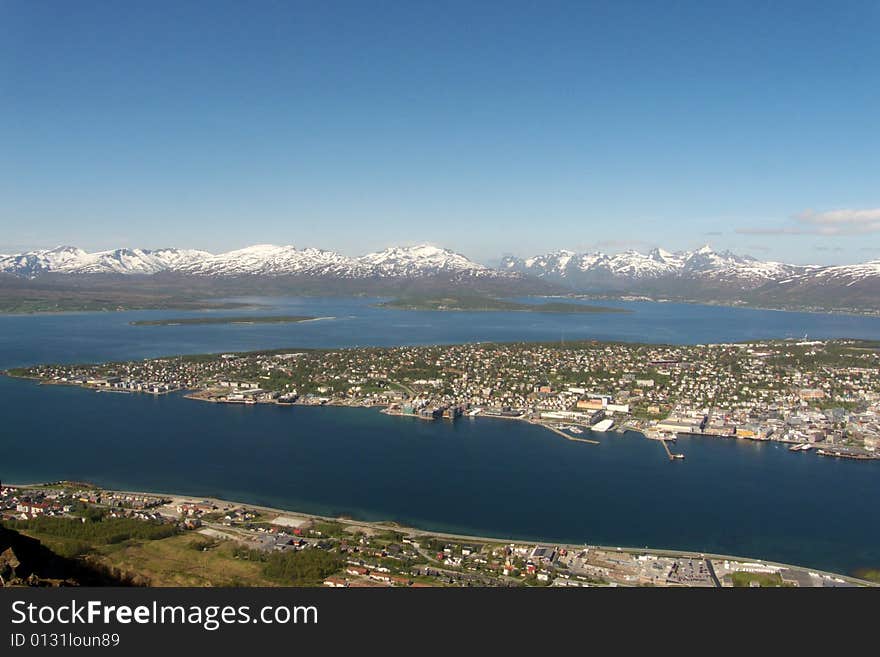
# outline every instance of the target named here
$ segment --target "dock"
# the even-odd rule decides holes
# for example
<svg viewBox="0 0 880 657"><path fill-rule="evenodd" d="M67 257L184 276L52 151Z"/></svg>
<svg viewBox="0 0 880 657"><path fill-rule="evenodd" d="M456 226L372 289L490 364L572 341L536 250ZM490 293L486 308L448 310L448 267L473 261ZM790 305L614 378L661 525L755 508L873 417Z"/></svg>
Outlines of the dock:
<svg viewBox="0 0 880 657"><path fill-rule="evenodd" d="M818 455L843 459L862 460L878 460L880 457L873 455L848 452L840 450L820 448L815 451Z"/></svg>
<svg viewBox="0 0 880 657"><path fill-rule="evenodd" d="M670 461L681 460L685 458L684 454L678 453L673 453L668 446L668 443L672 441L671 439L657 438L656 440L661 443Z"/></svg>
<svg viewBox="0 0 880 657"><path fill-rule="evenodd" d="M559 435L568 440L578 442L595 445L601 444L599 441L583 438L573 436L562 431L554 427L547 424L541 423L535 423Z"/></svg>

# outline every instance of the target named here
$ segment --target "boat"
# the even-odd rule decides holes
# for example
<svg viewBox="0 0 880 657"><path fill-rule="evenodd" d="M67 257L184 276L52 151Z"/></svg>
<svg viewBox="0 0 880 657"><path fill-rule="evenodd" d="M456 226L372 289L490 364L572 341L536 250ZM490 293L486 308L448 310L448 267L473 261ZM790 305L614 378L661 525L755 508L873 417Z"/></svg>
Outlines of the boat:
<svg viewBox="0 0 880 657"><path fill-rule="evenodd" d="M571 433L576 434L582 434L583 432L582 430L574 426L571 426L567 428Z"/></svg>

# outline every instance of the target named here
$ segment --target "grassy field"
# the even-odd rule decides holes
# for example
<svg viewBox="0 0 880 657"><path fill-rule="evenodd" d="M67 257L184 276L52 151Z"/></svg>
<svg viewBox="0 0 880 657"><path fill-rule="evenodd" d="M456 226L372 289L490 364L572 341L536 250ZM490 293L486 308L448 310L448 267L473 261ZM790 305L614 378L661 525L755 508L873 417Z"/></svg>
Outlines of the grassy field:
<svg viewBox="0 0 880 657"><path fill-rule="evenodd" d="M235 557L237 544L230 540L217 540L192 532L181 533L166 537L154 538L131 538L110 542L97 538L86 539L80 536L59 535L50 528L16 526L17 530L22 534L36 539L57 554L70 558L77 558L140 585L159 586L278 586L278 581L264 576L264 563ZM82 527L99 526L104 523L85 523ZM73 527L80 527L79 523L66 520Z"/></svg>
<svg viewBox="0 0 880 657"><path fill-rule="evenodd" d="M784 585L780 574L776 573L752 573L741 571L732 573L731 577L734 587L750 587L752 582L757 582L760 587L780 587Z"/></svg>
<svg viewBox="0 0 880 657"><path fill-rule="evenodd" d="M174 586L197 587L222 586L276 586L277 582L264 576L261 563L240 559L234 556L236 545L232 540L210 541L191 532L164 539L151 541L130 540L120 544L97 547L87 558L91 561L126 572L135 572L142 576L150 586ZM199 549L200 544L209 545L208 549Z"/></svg>
<svg viewBox="0 0 880 657"><path fill-rule="evenodd" d="M880 583L880 569L860 569L855 572L855 576L862 579L876 583Z"/></svg>

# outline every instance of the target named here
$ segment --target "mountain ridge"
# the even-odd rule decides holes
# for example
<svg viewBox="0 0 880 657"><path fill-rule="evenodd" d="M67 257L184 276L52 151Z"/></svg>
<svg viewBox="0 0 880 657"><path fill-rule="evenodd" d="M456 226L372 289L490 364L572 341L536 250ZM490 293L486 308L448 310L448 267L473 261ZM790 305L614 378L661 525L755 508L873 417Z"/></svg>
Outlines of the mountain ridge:
<svg viewBox="0 0 880 657"><path fill-rule="evenodd" d="M148 286L170 281L174 286L201 289L213 280L217 288L269 289L281 291L294 287L304 292L381 292L397 285L418 285L420 290L474 288L506 294L580 294L611 297L632 296L703 302L866 310L880 310L880 259L852 265L797 265L716 250L709 246L677 252L655 247L646 253L630 250L612 254L561 249L525 258L506 256L495 269L474 261L456 252L424 243L413 246L397 246L355 257L312 247L299 249L291 245L258 244L218 254L196 249L156 249L126 248L90 253L71 245L0 256L0 277L61 285L65 280L109 281L117 279Z"/></svg>
<svg viewBox="0 0 880 657"><path fill-rule="evenodd" d="M632 250L611 255L600 252L579 253L569 250L560 250L527 258L506 257L500 262L502 270L561 286L571 292L604 296L641 295L658 298L787 307L794 306L866 310L877 310L880 306L880 260L850 265L798 265L769 260L765 261L727 251L716 251L707 245L698 249L673 252L655 248L645 254Z"/></svg>
<svg viewBox="0 0 880 657"><path fill-rule="evenodd" d="M279 276L302 275L358 279L374 277L416 277L441 274L498 277L511 275L475 262L456 252L426 244L407 247L394 247L357 257L349 257L334 251L310 247L302 249L289 245L258 244L215 255L203 250L166 248L153 250L136 248L123 248L91 253L74 246L62 246L0 257L0 272L19 277L32 278L46 274L107 274L148 275L167 272L201 276Z"/></svg>

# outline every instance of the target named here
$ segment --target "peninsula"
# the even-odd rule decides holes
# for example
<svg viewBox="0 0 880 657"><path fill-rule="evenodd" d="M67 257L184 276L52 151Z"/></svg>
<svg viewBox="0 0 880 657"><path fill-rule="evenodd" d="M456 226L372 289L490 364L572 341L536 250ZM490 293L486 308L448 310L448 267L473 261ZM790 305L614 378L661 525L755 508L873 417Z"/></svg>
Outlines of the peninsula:
<svg viewBox="0 0 880 657"><path fill-rule="evenodd" d="M185 390L191 398L215 403L333 405L382 408L387 414L410 416L430 421L471 416L507 418L540 424L567 438L593 444L583 433L633 430L660 441L670 461L685 458L667 447L679 434L788 443L792 451L849 459L875 459L880 453L880 343L840 339L836 340L784 340L684 346L600 342L544 343L503 343L331 349L294 349L172 357L85 365L43 365L9 370L10 375L37 379L43 383L77 385L103 391L161 393Z"/></svg>

